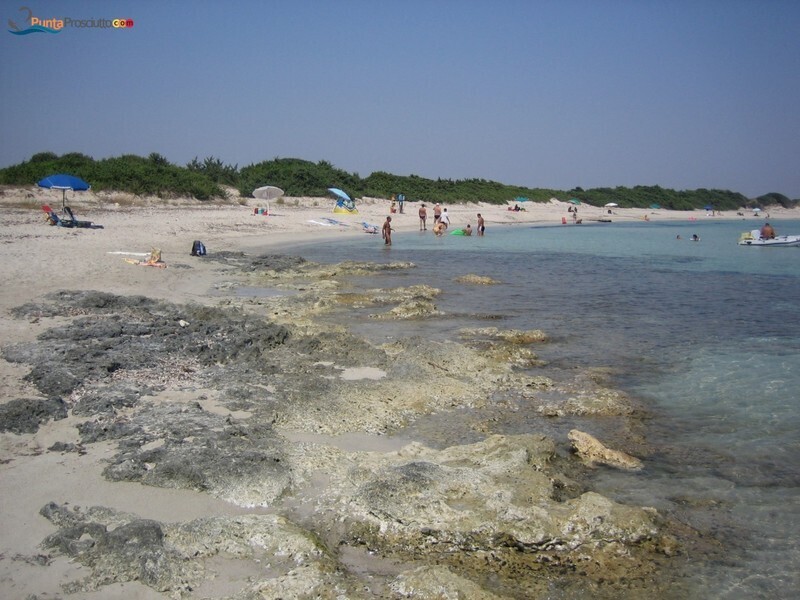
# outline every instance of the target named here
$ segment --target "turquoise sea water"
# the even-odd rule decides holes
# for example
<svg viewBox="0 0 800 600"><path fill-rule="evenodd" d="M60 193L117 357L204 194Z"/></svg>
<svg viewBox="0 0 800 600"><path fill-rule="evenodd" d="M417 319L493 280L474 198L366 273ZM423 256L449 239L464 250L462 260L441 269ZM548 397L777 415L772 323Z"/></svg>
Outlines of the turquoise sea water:
<svg viewBox="0 0 800 600"><path fill-rule="evenodd" d="M324 263L343 260L412 261L417 267L404 273L353 281L356 286L381 287L427 283L444 291L436 303L449 317L392 328L358 319L353 328L379 343L387 336L424 334L448 337L461 327L494 325L505 328L544 329L554 340L538 351L552 373L577 367L611 367L615 385L643 402L656 418L645 421L645 438L656 449L639 475L598 469L591 486L620 501L654 507L719 539L725 552L712 558L700 551L684 556L686 584L695 598L794 598L800 590L800 248L737 247L738 234L761 224L759 220L721 221L710 219L697 221L489 228L485 237L432 236L431 232L395 234L393 247L386 249L377 235L294 249L293 253ZM465 273L491 276L503 285L467 287L452 280ZM772 221L780 234L800 234L800 221ZM537 418L526 422L537 431ZM695 232L701 241L688 241Z"/></svg>

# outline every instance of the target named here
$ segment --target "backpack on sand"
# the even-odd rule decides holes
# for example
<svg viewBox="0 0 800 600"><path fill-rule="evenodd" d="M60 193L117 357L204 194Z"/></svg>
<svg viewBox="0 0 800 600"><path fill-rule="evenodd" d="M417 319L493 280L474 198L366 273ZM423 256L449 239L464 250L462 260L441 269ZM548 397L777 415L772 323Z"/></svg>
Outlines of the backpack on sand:
<svg viewBox="0 0 800 600"><path fill-rule="evenodd" d="M205 256L207 253L206 248L202 242L198 240L195 240L192 245L191 254L193 256Z"/></svg>

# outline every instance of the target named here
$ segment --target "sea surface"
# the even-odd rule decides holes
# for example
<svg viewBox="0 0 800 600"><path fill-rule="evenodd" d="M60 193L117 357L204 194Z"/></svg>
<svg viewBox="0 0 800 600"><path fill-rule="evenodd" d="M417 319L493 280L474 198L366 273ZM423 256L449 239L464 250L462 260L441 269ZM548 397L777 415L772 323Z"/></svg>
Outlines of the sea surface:
<svg viewBox="0 0 800 600"><path fill-rule="evenodd" d="M411 261L417 266L403 273L355 279L354 286L383 287L426 283L443 290L436 304L448 317L389 326L352 315L352 329L379 343L397 335L423 335L454 339L458 328L482 326L545 330L553 341L536 349L551 374L586 367L608 368L613 374L613 385L645 404L653 418L644 421L644 435L655 451L646 461L646 469L637 475L599 468L591 481L592 488L621 502L653 507L707 534L723 548L721 554L694 549L685 554L683 583L694 598L800 598L800 248L761 248L737 246L739 235L764 223L750 216L741 222L708 219L552 226L489 226L484 237L435 236L430 232L394 234L394 246L385 248L379 236L366 235L318 245L297 246L290 252L318 262L359 261ZM468 273L493 277L502 285L482 286L458 284L453 278ZM779 234L800 234L800 221L771 220ZM539 432L542 419L532 416L523 426Z"/></svg>

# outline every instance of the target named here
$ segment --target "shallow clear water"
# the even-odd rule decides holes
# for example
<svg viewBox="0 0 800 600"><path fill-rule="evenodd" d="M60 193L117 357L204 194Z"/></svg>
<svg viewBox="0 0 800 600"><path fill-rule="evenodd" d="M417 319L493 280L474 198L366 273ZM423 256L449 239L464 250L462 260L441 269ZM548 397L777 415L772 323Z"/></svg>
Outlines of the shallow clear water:
<svg viewBox="0 0 800 600"><path fill-rule="evenodd" d="M736 245L740 233L758 226L761 221L752 218L739 222L709 220L568 226L489 228L484 238L409 233L394 235L394 246L387 250L377 236L365 236L321 246L304 246L294 252L323 263L344 260L411 261L418 266L407 273L363 279L356 284L379 287L427 283L444 290L437 303L448 317L394 328L360 319L355 330L379 341L388 335L452 335L459 327L483 325L546 330L555 340L538 351L555 369L573 366L610 366L617 374L616 385L647 404L658 418L647 422L647 440L658 450L640 475L599 470L592 485L599 491L623 501L656 507L694 526L711 531L726 544L726 559L712 562L697 556L690 562L688 578L693 597L735 598L796 597L800 588L800 258L800 248L755 248ZM503 285L467 287L452 280L465 273L491 276ZM773 221L780 234L800 234L800 221ZM483 317L501 317L501 321L483 322ZM695 232L701 241L688 241Z"/></svg>

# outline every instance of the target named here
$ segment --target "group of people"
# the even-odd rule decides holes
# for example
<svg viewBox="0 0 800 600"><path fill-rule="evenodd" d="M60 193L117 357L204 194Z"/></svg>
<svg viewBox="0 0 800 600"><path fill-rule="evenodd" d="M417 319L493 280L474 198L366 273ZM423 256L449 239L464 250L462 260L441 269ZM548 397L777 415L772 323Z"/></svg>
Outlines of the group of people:
<svg viewBox="0 0 800 600"><path fill-rule="evenodd" d="M393 194L391 198L390 213L394 215L397 211L397 204L399 204L399 213L402 214L404 213L404 208L405 198L404 194L399 194L396 198Z"/></svg>
<svg viewBox="0 0 800 600"><path fill-rule="evenodd" d="M439 236L443 235L450 225L450 218L447 212L447 208L442 209L438 203L434 207L434 222L433 231L435 235Z"/></svg>
<svg viewBox="0 0 800 600"><path fill-rule="evenodd" d="M446 208L442 208L437 202L433 208L433 218L434 222L433 231L435 235L442 236L450 226L450 218ZM391 234L393 230L391 224L391 216L387 216L382 228L382 236L386 246L391 245ZM427 223L428 211L426 206L423 202L419 209L419 231L427 231ZM480 236L484 235L485 229L485 221L481 214L477 212L477 235ZM461 230L464 235L471 236L473 230L469 223ZM394 213L394 209L390 212ZM394 200L392 204L394 207Z"/></svg>

